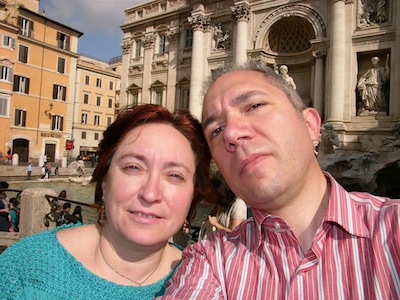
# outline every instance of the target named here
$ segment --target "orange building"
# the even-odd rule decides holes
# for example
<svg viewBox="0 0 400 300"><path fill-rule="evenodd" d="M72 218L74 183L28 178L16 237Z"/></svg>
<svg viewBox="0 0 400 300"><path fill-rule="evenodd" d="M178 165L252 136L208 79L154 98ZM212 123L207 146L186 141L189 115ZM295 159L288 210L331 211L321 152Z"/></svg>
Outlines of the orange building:
<svg viewBox="0 0 400 300"><path fill-rule="evenodd" d="M7 23L9 33L3 33L5 24L1 25L2 35L9 34L12 39L15 35L15 47L5 48L2 44L0 59L2 65L10 64L12 68L12 84L7 80L0 82L0 95L8 100L8 106L3 104L6 114L0 114L0 125L5 129L0 131L0 141L4 141L0 146L0 152L6 153L8 148L19 155L19 162L25 162L32 161L41 165L45 154L50 162L60 162L65 157L71 156L73 152L65 149L72 137L72 125L74 106L76 73L78 40L82 33L65 25L59 23L24 7L19 7L7 7L12 17L6 15L1 22ZM38 5L29 9L37 9ZM12 94L9 94L11 86Z"/></svg>
<svg viewBox="0 0 400 300"><path fill-rule="evenodd" d="M10 108L12 105L13 81L13 72L16 59L16 41L19 28L12 23L12 17L6 7L6 1L0 1L0 129L0 162L6 160L9 143L8 138L6 138L5 133L10 131L10 124L12 116L10 112Z"/></svg>

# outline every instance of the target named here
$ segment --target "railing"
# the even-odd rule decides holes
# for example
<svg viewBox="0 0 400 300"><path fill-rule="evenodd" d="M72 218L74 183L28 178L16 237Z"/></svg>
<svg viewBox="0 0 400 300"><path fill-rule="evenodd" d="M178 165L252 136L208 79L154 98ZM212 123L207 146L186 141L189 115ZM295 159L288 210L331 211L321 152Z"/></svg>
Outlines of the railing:
<svg viewBox="0 0 400 300"><path fill-rule="evenodd" d="M54 196L46 194L45 197L49 204L51 208L50 212L45 215L44 220L44 224L47 228L48 227L50 226L50 222L56 222L55 215L56 212L59 204L58 202L67 202L89 207L98 209L98 205L96 204L90 204L70 199L59 197Z"/></svg>

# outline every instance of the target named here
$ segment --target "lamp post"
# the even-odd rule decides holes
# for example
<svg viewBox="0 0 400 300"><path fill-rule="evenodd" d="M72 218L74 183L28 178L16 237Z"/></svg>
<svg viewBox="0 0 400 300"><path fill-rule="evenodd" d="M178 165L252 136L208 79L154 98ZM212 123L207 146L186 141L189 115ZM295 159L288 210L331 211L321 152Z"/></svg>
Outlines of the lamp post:
<svg viewBox="0 0 400 300"><path fill-rule="evenodd" d="M49 105L49 109L44 111L46 112L45 113L48 118L51 119L52 116L51 111L53 107L53 103L50 103Z"/></svg>

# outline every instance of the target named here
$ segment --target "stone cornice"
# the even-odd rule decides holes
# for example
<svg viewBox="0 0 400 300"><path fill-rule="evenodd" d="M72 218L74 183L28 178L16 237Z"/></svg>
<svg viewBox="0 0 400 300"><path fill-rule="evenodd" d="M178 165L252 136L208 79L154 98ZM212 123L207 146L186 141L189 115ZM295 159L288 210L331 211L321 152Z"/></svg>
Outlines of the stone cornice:
<svg viewBox="0 0 400 300"><path fill-rule="evenodd" d="M395 40L395 34L394 32L384 33L381 32L376 34L371 34L359 36L353 36L352 41L353 45L365 45L379 43L393 41Z"/></svg>

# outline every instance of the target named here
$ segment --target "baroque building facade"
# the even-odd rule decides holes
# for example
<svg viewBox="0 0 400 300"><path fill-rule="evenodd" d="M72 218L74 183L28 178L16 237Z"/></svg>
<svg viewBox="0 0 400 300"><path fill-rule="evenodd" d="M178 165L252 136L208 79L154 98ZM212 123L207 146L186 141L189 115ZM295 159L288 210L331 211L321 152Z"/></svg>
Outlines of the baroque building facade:
<svg viewBox="0 0 400 300"><path fill-rule="evenodd" d="M339 141L334 153L321 158L324 164L336 168L338 163L344 163L346 171L353 168L349 161L363 161L362 156L371 163L371 154L366 159L364 154L382 151L382 146L396 139L400 117L400 0L349 0L295 1L229 0L218 1L198 0L155 0L125 9L126 20L121 27L124 34L121 46L123 51L120 104L160 103L170 109L188 109L200 119L202 102L201 90L204 79L216 68L229 61L242 62L251 59L262 60L279 72L280 66L285 66L294 82L298 93L307 104L317 109L324 123L331 124ZM396 163L400 156L395 156L389 160ZM377 169L386 167L384 163Z"/></svg>

